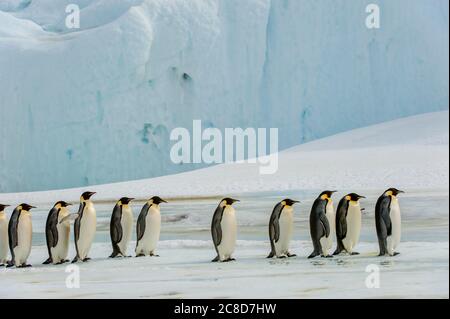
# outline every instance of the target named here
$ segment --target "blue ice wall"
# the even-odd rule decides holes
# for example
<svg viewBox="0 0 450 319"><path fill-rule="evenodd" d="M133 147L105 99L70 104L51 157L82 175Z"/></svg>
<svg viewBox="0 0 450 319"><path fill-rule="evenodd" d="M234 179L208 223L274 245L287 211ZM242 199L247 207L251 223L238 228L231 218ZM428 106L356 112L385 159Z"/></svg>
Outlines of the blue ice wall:
<svg viewBox="0 0 450 319"><path fill-rule="evenodd" d="M192 169L199 166L173 164L169 158L171 130L176 127L191 128L193 119L201 119L206 127L279 127L281 149L350 129L419 113L448 109L449 25L447 0L271 0L38 0L1 0L0 9L0 192L11 192L64 188L151 177ZM70 3L78 3L81 10L81 30L70 30L65 27L65 6ZM381 10L381 29L367 29L365 7L370 3L377 3Z"/></svg>

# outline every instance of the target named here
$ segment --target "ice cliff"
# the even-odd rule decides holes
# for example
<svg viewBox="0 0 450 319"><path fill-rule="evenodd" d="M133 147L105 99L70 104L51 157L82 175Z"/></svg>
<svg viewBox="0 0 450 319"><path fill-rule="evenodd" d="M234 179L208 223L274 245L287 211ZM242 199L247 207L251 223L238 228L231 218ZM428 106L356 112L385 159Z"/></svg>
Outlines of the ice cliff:
<svg viewBox="0 0 450 319"><path fill-rule="evenodd" d="M353 0L81 0L0 0L0 192L28 191L72 187L158 176L196 168L192 165L175 165L169 160L171 130L176 127L191 128L193 119L201 119L205 127L278 127L281 149L338 132L419 113L448 109L448 26L448 1L444 0ZM66 6L71 3L78 4L81 10L80 30L65 28ZM381 10L381 29L367 29L365 7L370 3L377 3Z"/></svg>

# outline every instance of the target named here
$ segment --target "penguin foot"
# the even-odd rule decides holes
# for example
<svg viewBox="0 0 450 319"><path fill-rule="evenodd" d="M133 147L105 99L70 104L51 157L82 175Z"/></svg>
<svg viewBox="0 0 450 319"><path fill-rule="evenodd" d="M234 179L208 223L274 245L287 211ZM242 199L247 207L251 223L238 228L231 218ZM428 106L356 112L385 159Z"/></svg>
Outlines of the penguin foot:
<svg viewBox="0 0 450 319"><path fill-rule="evenodd" d="M77 255L71 262L71 263L75 263L78 262L79 258Z"/></svg>
<svg viewBox="0 0 450 319"><path fill-rule="evenodd" d="M287 253L287 257L292 258L292 257L296 257L298 255L295 254Z"/></svg>
<svg viewBox="0 0 450 319"><path fill-rule="evenodd" d="M316 257L320 255L317 255L319 254L313 253L307 257L309 258L307 259L311 259Z"/></svg>
<svg viewBox="0 0 450 319"><path fill-rule="evenodd" d="M0 264L0 267L4 267L6 265L4 264Z"/></svg>
<svg viewBox="0 0 450 319"><path fill-rule="evenodd" d="M275 255L276 254L272 252L265 258L268 258L269 259L274 257Z"/></svg>
<svg viewBox="0 0 450 319"><path fill-rule="evenodd" d="M48 258L47 260L42 263L45 265L47 265L52 263L52 261L53 263L52 258Z"/></svg>
<svg viewBox="0 0 450 319"><path fill-rule="evenodd" d="M14 266L15 266L15 265L14 261L8 261L6 265L6 268L10 268Z"/></svg>
<svg viewBox="0 0 450 319"><path fill-rule="evenodd" d="M82 260L83 262L87 262L92 259L87 257Z"/></svg>
<svg viewBox="0 0 450 319"><path fill-rule="evenodd" d="M66 259L61 262L66 263L70 262L70 260Z"/></svg>
<svg viewBox="0 0 450 319"><path fill-rule="evenodd" d="M333 254L333 256L336 256L341 254L341 251L340 250L336 250Z"/></svg>
<svg viewBox="0 0 450 319"><path fill-rule="evenodd" d="M393 253L392 257L400 255L400 253L398 252L394 252L394 255Z"/></svg>
<svg viewBox="0 0 450 319"><path fill-rule="evenodd" d="M333 256L331 255L321 255L322 258L333 258Z"/></svg>
<svg viewBox="0 0 450 319"><path fill-rule="evenodd" d="M355 256L356 255L360 255L360 253L358 252L353 252L349 255Z"/></svg>
<svg viewBox="0 0 450 319"><path fill-rule="evenodd" d="M226 262L232 262L237 260L233 258L229 258L223 261Z"/></svg>
<svg viewBox="0 0 450 319"><path fill-rule="evenodd" d="M214 258L211 262L219 262L220 261L220 257L218 256Z"/></svg>
<svg viewBox="0 0 450 319"><path fill-rule="evenodd" d="M281 255L276 258L282 259L286 259L288 257L285 255Z"/></svg>
<svg viewBox="0 0 450 319"><path fill-rule="evenodd" d="M137 253L136 258L140 257L144 257L146 255L142 253L139 254L138 255Z"/></svg>
<svg viewBox="0 0 450 319"><path fill-rule="evenodd" d="M155 254L150 254L150 257L161 257L159 255Z"/></svg>
<svg viewBox="0 0 450 319"><path fill-rule="evenodd" d="M29 268L33 266L29 264L25 264L25 263L21 265L16 268Z"/></svg>

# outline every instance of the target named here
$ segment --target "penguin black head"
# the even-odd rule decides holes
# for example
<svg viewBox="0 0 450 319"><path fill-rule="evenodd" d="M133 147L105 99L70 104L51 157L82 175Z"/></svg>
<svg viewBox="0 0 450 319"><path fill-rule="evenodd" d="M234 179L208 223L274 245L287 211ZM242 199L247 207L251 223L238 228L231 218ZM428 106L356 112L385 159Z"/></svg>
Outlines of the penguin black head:
<svg viewBox="0 0 450 319"><path fill-rule="evenodd" d="M25 203L22 204L18 206L22 209L20 210L26 211L30 211L32 209L37 207L35 207Z"/></svg>
<svg viewBox="0 0 450 319"><path fill-rule="evenodd" d="M283 205L288 206L292 206L296 203L298 203L300 202L295 200L289 199L284 199L282 202Z"/></svg>
<svg viewBox="0 0 450 319"><path fill-rule="evenodd" d="M366 198L366 197L359 195L355 193L351 193L347 195L346 194L346 199L350 201L355 201L355 202L361 199Z"/></svg>
<svg viewBox="0 0 450 319"><path fill-rule="evenodd" d="M58 206L63 208L73 205L64 201L59 201L53 206L56 207Z"/></svg>
<svg viewBox="0 0 450 319"><path fill-rule="evenodd" d="M84 192L81 196L81 200L85 200L86 201L90 199L95 193L96 195L96 192Z"/></svg>
<svg viewBox="0 0 450 319"><path fill-rule="evenodd" d="M4 211L5 209L6 208L10 206L11 205L8 205L0 204L0 212Z"/></svg>
<svg viewBox="0 0 450 319"><path fill-rule="evenodd" d="M168 202L164 200L158 196L155 196L151 198L150 201L152 201L153 204L155 204L159 205L161 203L166 203Z"/></svg>
<svg viewBox="0 0 450 319"><path fill-rule="evenodd" d="M221 204L222 203L225 205L223 206L229 205L230 205L230 206L236 202L239 202L239 200L231 198L225 198L221 200Z"/></svg>
<svg viewBox="0 0 450 319"><path fill-rule="evenodd" d="M124 197L120 199L119 202L120 203L123 205L127 205L133 200L135 199L133 198Z"/></svg>
<svg viewBox="0 0 450 319"><path fill-rule="evenodd" d="M399 190L395 188L390 188L384 192L388 196L392 195L393 196L397 196L399 194L404 193L404 191Z"/></svg>
<svg viewBox="0 0 450 319"><path fill-rule="evenodd" d="M329 200L333 194L337 192L338 191L331 191L327 190L323 192L322 192L319 197L324 200Z"/></svg>

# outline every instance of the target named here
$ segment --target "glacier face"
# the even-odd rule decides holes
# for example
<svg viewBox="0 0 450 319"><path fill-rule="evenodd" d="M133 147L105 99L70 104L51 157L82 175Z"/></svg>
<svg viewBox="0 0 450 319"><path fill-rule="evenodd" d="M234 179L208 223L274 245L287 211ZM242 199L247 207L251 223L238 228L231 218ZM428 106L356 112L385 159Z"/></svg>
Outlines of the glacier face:
<svg viewBox="0 0 450 319"><path fill-rule="evenodd" d="M192 128L192 119L201 119L205 127L279 127L280 149L353 128L419 113L448 109L448 0L351 1L301 0L77 0L1 0L0 7L0 192L11 192L63 188L151 177L197 168L191 164L175 165L169 159L170 147L169 134L174 127ZM81 10L81 30L65 29L65 6L70 3L77 3ZM379 4L381 11L381 29L366 29L366 5L371 2Z"/></svg>

